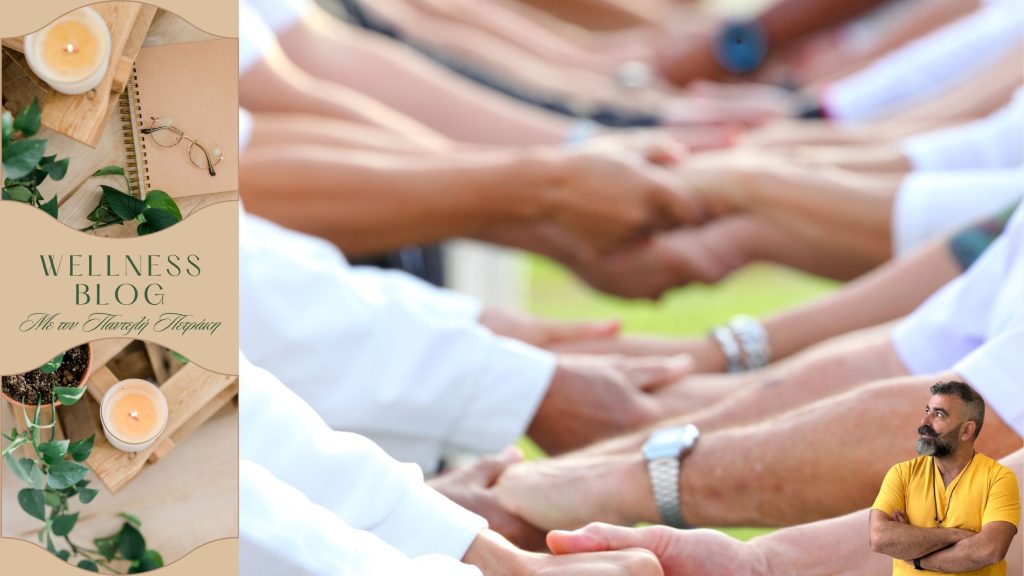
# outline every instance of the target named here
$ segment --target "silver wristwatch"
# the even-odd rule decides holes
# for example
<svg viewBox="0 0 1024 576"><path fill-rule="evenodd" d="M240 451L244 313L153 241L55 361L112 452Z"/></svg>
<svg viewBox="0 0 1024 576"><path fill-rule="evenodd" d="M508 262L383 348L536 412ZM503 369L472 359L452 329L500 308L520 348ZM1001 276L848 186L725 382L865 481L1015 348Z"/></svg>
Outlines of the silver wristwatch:
<svg viewBox="0 0 1024 576"><path fill-rule="evenodd" d="M663 524L678 528L689 528L680 511L679 490L679 475L680 459L692 449L699 437L699 430L692 424L670 427L655 430L642 447L650 477L654 496Z"/></svg>

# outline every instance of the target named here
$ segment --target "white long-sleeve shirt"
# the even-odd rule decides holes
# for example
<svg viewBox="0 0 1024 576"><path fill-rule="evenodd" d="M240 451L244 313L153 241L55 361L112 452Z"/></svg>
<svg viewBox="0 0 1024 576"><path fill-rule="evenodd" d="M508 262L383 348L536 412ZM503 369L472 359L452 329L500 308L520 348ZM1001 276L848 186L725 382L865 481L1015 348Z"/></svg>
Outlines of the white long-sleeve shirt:
<svg viewBox="0 0 1024 576"><path fill-rule="evenodd" d="M1024 164L1024 87L1020 87L1006 106L979 120L921 134L904 140L902 144L903 151L915 171L984 170L1008 169Z"/></svg>
<svg viewBox="0 0 1024 576"><path fill-rule="evenodd" d="M418 463L428 472L435 470L443 453L449 448L484 453L502 450L524 433L547 390L556 365L553 354L490 333L476 322L479 306L466 297L427 285L404 274L349 266L339 251L326 241L291 231L256 217L243 214L240 225L240 297L242 349L251 361L273 372L285 384L313 406L332 428L357 432L371 438L398 460Z"/></svg>
<svg viewBox="0 0 1024 576"><path fill-rule="evenodd" d="M483 519L463 509L424 484L421 471L415 465L398 463L367 439L351 433L333 431L312 408L268 372L255 367L243 357L240 361L241 410L240 435L240 509L241 573L247 576L325 576L354 575L364 576L427 575L479 576L479 570L459 563L477 534L487 526Z"/></svg>
<svg viewBox="0 0 1024 576"><path fill-rule="evenodd" d="M889 53L863 69L839 80L826 88L820 97L829 117L841 121L861 121L879 118L903 108L925 100L952 87L1014 50L1019 50L1024 36L1024 3L1017 0L990 3L973 13Z"/></svg>
<svg viewBox="0 0 1024 576"><path fill-rule="evenodd" d="M1020 434L1024 436L1024 395L1021 384L1024 367L1024 207L1018 207L1008 222L1004 232L970 268L935 294L893 329L893 344L906 367L914 374L926 374L952 369L966 379L1001 417Z"/></svg>
<svg viewBox="0 0 1024 576"><path fill-rule="evenodd" d="M957 230L990 216L1010 206L1024 196L1024 167L1019 166L1011 169L999 170L969 170L912 172L903 179L897 192L892 214L892 243L894 254L898 256L905 254L928 241Z"/></svg>

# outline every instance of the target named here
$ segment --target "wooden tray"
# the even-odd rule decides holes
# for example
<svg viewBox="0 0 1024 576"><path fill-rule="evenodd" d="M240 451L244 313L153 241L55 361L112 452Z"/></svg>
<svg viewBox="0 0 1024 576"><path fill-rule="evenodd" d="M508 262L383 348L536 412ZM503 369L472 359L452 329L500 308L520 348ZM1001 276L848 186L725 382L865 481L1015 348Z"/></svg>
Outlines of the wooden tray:
<svg viewBox="0 0 1024 576"><path fill-rule="evenodd" d="M36 96L44 102L42 120L43 125L92 147L98 144L108 117L115 112L118 98L127 84L136 58L157 11L157 7L131 2L106 2L92 6L104 19L110 28L112 44L111 59L107 74L97 89L86 94L71 96L55 92L33 74L21 54L8 53L11 63L4 66L4 101L13 103L8 109L20 110ZM23 49L23 37L3 39L3 45L20 53Z"/></svg>
<svg viewBox="0 0 1024 576"><path fill-rule="evenodd" d="M104 436L99 417L99 405L103 395L110 387L121 379L137 377L138 362L133 366L117 362L124 352L135 341L128 339L93 341L93 372L87 384L89 393L73 407L58 407L58 413L64 436L74 441L96 434L93 451L86 463L112 494L127 486L144 468L156 464L194 431L238 395L238 376L228 376L209 372L191 363L183 365L166 362L166 352L158 346L145 343L148 365L146 369L152 371L168 401L169 421L163 434L152 447L137 453L125 453L111 446Z"/></svg>

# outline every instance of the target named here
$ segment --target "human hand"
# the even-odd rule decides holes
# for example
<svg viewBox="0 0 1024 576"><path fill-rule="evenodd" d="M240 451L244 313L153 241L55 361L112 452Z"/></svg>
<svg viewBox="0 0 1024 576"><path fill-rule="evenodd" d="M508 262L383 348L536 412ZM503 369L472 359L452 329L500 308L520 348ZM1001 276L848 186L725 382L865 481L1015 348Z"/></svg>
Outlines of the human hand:
<svg viewBox="0 0 1024 576"><path fill-rule="evenodd" d="M641 528L629 528L604 524L592 524L573 532L553 531L548 534L548 545L555 554L572 554L640 548L652 551L657 556L666 576L687 576L698 574L705 576L755 576L767 573L767 565L761 552L755 547L717 531L704 529L683 531L663 526L653 526Z"/></svg>
<svg viewBox="0 0 1024 576"><path fill-rule="evenodd" d="M579 355L561 356L547 393L538 409L527 433L548 453L555 454L583 446L604 438L637 429L656 420L662 414L658 404L648 392L690 374L692 363L687 356L663 357L631 357Z"/></svg>
<svg viewBox="0 0 1024 576"><path fill-rule="evenodd" d="M659 518L649 483L645 464L638 449L625 454L604 454L547 459L510 466L498 480L493 489L499 502L508 510L541 529L575 529L594 521L628 525L643 521L657 522Z"/></svg>
<svg viewBox="0 0 1024 576"><path fill-rule="evenodd" d="M892 517L893 521L900 523L909 525L910 523L908 518L904 512L900 510L894 510Z"/></svg>
<svg viewBox="0 0 1024 576"><path fill-rule="evenodd" d="M653 232L701 222L704 217L704 210L697 197L686 189L672 172L652 164L638 154L583 150L551 157L552 175L543 191L545 201L544 219L553 222L598 251L607 251L645 237Z"/></svg>
<svg viewBox="0 0 1024 576"><path fill-rule="evenodd" d="M617 321L561 322L539 318L528 314L489 307L484 309L479 319L480 323L498 335L516 339L535 346L550 348L561 344L601 342L612 339L618 334L621 324Z"/></svg>
<svg viewBox="0 0 1024 576"><path fill-rule="evenodd" d="M664 576L659 564L652 552L640 549L564 556L554 556L524 552L517 549L492 530L485 530L478 535L463 558L463 562L477 566L485 576L561 576L567 574L575 576Z"/></svg>
<svg viewBox="0 0 1024 576"><path fill-rule="evenodd" d="M683 228L656 235L647 242L604 254L590 254L580 251L577 258L567 264L578 276L592 286L605 292L625 297L658 299L668 290L694 282L714 284L754 258L747 244L751 237L752 217L744 214L716 219L696 228Z"/></svg>
<svg viewBox="0 0 1024 576"><path fill-rule="evenodd" d="M486 457L471 465L449 471L429 481L430 486L461 506L482 516L488 521L490 528L498 532L510 540L517 546L526 550L542 550L546 548L543 532L509 512L498 503L494 494L490 489L507 467L522 461L522 453L514 448L509 448L502 454Z"/></svg>
<svg viewBox="0 0 1024 576"><path fill-rule="evenodd" d="M712 46L713 34L708 29L703 31L690 31L670 34L656 49L656 67L663 77L674 85L682 87L695 80L720 78L726 75L715 59Z"/></svg>

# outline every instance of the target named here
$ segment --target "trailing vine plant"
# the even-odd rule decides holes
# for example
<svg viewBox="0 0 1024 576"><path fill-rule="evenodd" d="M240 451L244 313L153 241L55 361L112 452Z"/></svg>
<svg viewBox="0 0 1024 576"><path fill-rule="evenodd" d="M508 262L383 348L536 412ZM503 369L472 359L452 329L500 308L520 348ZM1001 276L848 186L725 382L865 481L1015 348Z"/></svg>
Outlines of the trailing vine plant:
<svg viewBox="0 0 1024 576"><path fill-rule="evenodd" d="M37 533L38 540L55 556L84 570L99 572L101 568L112 574L130 574L146 572L163 566L163 559L157 551L148 549L140 531L141 523L137 517L126 513L119 514L125 521L119 531L108 536L94 539L92 548L75 542L71 536L81 512L71 512L70 507L74 499L87 506L100 492L89 487L91 481L85 478L89 469L82 464L88 459L93 449L95 434L76 442L56 439L57 417L56 402L72 407L86 392L86 386L75 387L56 387L52 389L50 405L53 416L52 424L43 424L41 420L43 402L38 403L33 417L23 404L22 413L28 431L20 432L15 428L2 436L10 442L1 455L13 473L28 486L17 493L17 499L22 510L30 516L45 523ZM45 372L53 372L59 368L63 358L62 354L39 369ZM15 458L14 452L23 446L31 447L37 457Z"/></svg>

